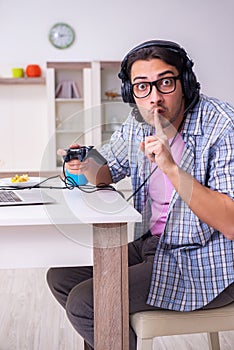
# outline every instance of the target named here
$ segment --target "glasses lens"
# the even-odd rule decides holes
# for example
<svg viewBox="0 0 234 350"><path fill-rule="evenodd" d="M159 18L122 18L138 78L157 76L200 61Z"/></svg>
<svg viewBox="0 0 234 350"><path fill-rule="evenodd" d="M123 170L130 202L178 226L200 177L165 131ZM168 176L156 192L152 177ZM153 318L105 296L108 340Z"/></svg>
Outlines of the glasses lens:
<svg viewBox="0 0 234 350"><path fill-rule="evenodd" d="M163 93L170 93L174 91L175 90L176 82L175 78L173 77L168 77L159 80L155 82L158 90Z"/></svg>
<svg viewBox="0 0 234 350"><path fill-rule="evenodd" d="M150 92L151 88L151 84L147 82L140 82L142 83L133 84L133 92L135 96L135 97L140 98L146 97Z"/></svg>

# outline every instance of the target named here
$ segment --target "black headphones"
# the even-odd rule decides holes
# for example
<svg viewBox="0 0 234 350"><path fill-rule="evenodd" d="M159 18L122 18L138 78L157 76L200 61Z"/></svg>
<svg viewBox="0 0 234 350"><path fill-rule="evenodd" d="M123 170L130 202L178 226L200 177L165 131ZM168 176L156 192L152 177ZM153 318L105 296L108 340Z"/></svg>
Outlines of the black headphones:
<svg viewBox="0 0 234 350"><path fill-rule="evenodd" d="M129 56L137 51L142 49L147 48L154 46L161 47L179 54L182 60L182 64L183 66L181 82L183 91L185 97L186 105L186 111L192 107L197 101L199 97L200 84L198 83L195 75L192 69L193 63L191 59L187 55L186 51L176 43L170 41L156 40L150 40L152 41L147 41L137 46L130 51L124 58L121 64L121 69L118 76L122 81L121 90L123 101L132 104L136 104L133 96L130 78L127 71L127 63Z"/></svg>

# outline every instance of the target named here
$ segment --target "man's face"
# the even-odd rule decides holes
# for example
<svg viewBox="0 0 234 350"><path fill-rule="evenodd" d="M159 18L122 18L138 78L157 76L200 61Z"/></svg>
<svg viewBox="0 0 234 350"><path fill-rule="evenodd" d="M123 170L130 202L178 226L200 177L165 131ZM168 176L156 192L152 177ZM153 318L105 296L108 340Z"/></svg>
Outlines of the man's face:
<svg viewBox="0 0 234 350"><path fill-rule="evenodd" d="M138 98L134 97L137 106L142 116L147 123L154 126L154 113L156 112L160 115L161 125L165 128L171 124L177 129L183 119L184 105L184 97L180 80L176 80L176 86L175 91L167 94L164 94L158 91L154 85L150 94L143 98ZM137 83L152 82L162 78L173 77L177 77L179 74L177 70L174 66L169 65L160 59L152 59L148 61L142 60L135 61L132 65L131 72L131 84Z"/></svg>

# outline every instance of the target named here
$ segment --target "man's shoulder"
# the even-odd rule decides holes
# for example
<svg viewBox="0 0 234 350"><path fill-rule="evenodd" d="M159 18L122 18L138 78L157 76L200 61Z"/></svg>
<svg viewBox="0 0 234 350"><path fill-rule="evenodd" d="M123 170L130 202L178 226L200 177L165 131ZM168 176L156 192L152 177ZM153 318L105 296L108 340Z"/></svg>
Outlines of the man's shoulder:
<svg viewBox="0 0 234 350"><path fill-rule="evenodd" d="M234 107L231 103L227 102L225 102L219 99L214 97L210 97L203 94L201 94L200 98L198 103L197 110L209 116L209 114L214 113L216 113L220 115L229 115L233 117L234 115Z"/></svg>
<svg viewBox="0 0 234 350"><path fill-rule="evenodd" d="M185 120L185 125L184 129L185 133L196 135L209 135L214 134L221 136L221 132L223 136L228 133L233 133L234 127L234 108L231 104L222 101L216 98L211 97L201 94L198 102L193 108L187 116Z"/></svg>
<svg viewBox="0 0 234 350"><path fill-rule="evenodd" d="M212 125L228 125L233 128L234 126L234 106L227 102L222 101L217 98L211 97L201 94L199 101L196 107L193 112L193 118L195 117L199 122L203 126L207 125L211 126Z"/></svg>

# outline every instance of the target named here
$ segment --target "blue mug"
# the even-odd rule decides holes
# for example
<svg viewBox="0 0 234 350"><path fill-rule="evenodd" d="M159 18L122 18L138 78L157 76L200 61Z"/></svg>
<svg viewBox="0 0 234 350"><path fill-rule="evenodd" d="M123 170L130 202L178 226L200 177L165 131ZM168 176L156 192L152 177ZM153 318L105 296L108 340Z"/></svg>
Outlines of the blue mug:
<svg viewBox="0 0 234 350"><path fill-rule="evenodd" d="M88 183L87 177L86 179L85 175L81 174L73 174L69 173L66 169L65 173L67 178L67 183L70 185L76 185L80 186L85 185Z"/></svg>

